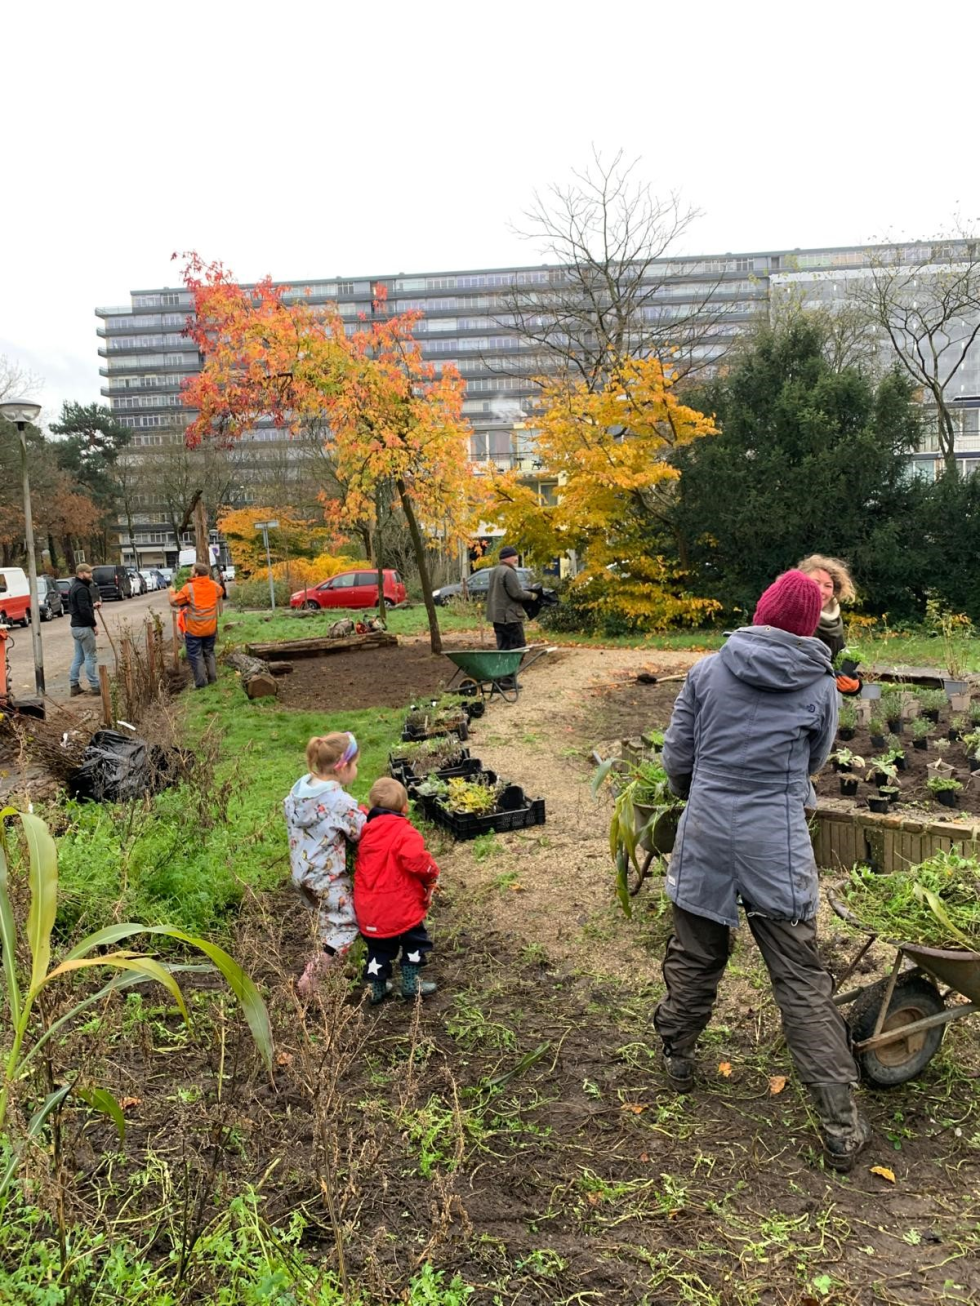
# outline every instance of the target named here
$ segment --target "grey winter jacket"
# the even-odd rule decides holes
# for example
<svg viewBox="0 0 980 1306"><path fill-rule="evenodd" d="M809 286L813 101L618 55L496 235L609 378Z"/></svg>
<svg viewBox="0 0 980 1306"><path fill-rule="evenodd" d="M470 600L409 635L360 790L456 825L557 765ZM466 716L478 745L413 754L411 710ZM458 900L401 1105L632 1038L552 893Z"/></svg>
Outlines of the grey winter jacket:
<svg viewBox="0 0 980 1306"><path fill-rule="evenodd" d="M838 711L836 684L828 649L819 639L799 637L768 626L737 629L722 650L694 665L677 700L664 743L663 760L675 793L690 797L681 820L666 882L669 899L685 910L733 927L738 924L738 905L778 920L810 920L817 914L818 880L804 809L815 802L809 777L825 764L836 735Z"/></svg>
<svg viewBox="0 0 980 1306"><path fill-rule="evenodd" d="M486 618L488 622L501 624L523 622L528 616L521 602L531 602L536 596L533 592L525 589L515 571L510 565L502 563L494 567L490 575L486 608Z"/></svg>

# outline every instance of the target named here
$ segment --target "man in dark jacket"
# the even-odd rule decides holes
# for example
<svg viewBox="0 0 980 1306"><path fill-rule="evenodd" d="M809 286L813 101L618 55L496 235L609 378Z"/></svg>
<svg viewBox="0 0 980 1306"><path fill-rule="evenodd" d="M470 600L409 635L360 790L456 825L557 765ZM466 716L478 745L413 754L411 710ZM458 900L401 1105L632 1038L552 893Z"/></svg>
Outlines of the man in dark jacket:
<svg viewBox="0 0 980 1306"><path fill-rule="evenodd" d="M832 1000L833 983L817 952L815 927L820 887L804 809L816 805L809 777L825 764L836 734L839 702L828 648L816 637L822 599L815 581L797 570L780 577L760 598L751 626L735 631L722 651L695 664L677 700L664 743L663 763L675 793L688 798L668 870L665 889L673 905L673 928L663 964L667 993L654 1015L670 1082L681 1093L693 1088L695 1041L708 1023L728 957L730 927L738 926L741 907L768 970L790 1054L816 1105L828 1161L838 1170L850 1170L871 1134L859 1113L851 1089L858 1076L844 1021Z"/></svg>
<svg viewBox="0 0 980 1306"><path fill-rule="evenodd" d="M542 587L536 586L534 590L525 589L516 573L518 558L517 550L511 546L506 546L500 551L498 564L490 573L486 611L486 618L493 626L498 650L506 650L525 648L525 639L523 623L526 615L523 604L534 600Z"/></svg>
<svg viewBox="0 0 980 1306"><path fill-rule="evenodd" d="M70 629L74 644L74 654L69 673L70 695L77 696L84 692L79 682L83 663L89 684L89 693L99 695L96 635L96 610L102 607L99 592L92 579L92 568L83 562L76 569L76 575L68 592L68 609L70 616Z"/></svg>

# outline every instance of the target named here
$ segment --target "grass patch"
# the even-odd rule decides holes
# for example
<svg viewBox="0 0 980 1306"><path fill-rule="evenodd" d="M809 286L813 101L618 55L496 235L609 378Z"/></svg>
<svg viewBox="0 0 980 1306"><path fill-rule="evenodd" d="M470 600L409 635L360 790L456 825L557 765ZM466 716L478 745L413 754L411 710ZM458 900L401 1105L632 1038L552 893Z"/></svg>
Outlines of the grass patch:
<svg viewBox="0 0 980 1306"><path fill-rule="evenodd" d="M277 609L274 615L268 611L225 612L219 623L223 645L323 637L334 622L346 618L356 621L372 615L373 611L331 609L305 616L292 611ZM420 606L387 611L385 620L390 633L403 636L428 635L428 621L424 607ZM438 610L440 630L444 632L476 630L482 625L489 630L483 620L483 605L474 603L467 609L444 607Z"/></svg>
<svg viewBox="0 0 980 1306"><path fill-rule="evenodd" d="M142 803L118 804L76 803L66 799L50 817L65 830L59 841L61 890L58 930L61 937L101 926L111 919L140 919L149 924L170 923L198 934L219 931L246 891L273 888L289 879L289 865L282 802L294 781L305 771L305 747L310 736L341 729L354 731L360 746L360 775L351 792L363 802L375 778L387 772L387 753L400 734L403 711L374 709L327 714L295 712L244 699L233 675L221 674L218 684L181 701L186 740L193 745L210 729L220 736L221 758L216 770L213 801L194 790L195 778Z"/></svg>

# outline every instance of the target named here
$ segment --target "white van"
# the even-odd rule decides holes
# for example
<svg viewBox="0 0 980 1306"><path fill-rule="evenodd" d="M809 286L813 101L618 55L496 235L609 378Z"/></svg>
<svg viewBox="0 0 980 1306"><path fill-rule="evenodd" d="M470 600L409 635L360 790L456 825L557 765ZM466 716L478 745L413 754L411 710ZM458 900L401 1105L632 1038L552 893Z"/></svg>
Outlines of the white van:
<svg viewBox="0 0 980 1306"><path fill-rule="evenodd" d="M30 621L30 591L28 577L23 568L0 568L0 624L11 626L16 620L26 627Z"/></svg>

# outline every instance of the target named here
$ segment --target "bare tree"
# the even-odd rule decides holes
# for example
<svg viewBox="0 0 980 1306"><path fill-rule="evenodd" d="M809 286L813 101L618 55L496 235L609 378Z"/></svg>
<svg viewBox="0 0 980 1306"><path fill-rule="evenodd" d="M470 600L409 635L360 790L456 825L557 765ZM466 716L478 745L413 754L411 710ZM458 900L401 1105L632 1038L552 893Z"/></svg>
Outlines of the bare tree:
<svg viewBox="0 0 980 1306"><path fill-rule="evenodd" d="M935 404L937 439L947 473L956 474L955 444L960 415L954 389L980 333L980 242L972 235L961 233L952 239L883 248L875 255L867 275L853 278L852 297L882 333L891 353Z"/></svg>
<svg viewBox="0 0 980 1306"><path fill-rule="evenodd" d="M688 373L716 360L725 344L720 324L724 309L716 297L721 280L707 262L704 280L693 281L687 264L683 283L676 280L680 269L672 267L668 257L701 213L672 193L664 199L655 195L650 185L634 178L636 162L627 164L620 150L607 165L595 151L589 169L574 172L571 185L550 187L536 197L517 234L537 245L543 255L557 265L533 272L498 294L499 310L494 320L503 329L517 328L528 353L507 364L528 379L547 371L559 371L600 389L612 359L628 354L658 357L675 371ZM485 360L492 369L501 370L499 358Z"/></svg>
<svg viewBox="0 0 980 1306"><path fill-rule="evenodd" d="M3 355L0 355L0 401L13 401L29 399L37 392L42 383L41 378Z"/></svg>

